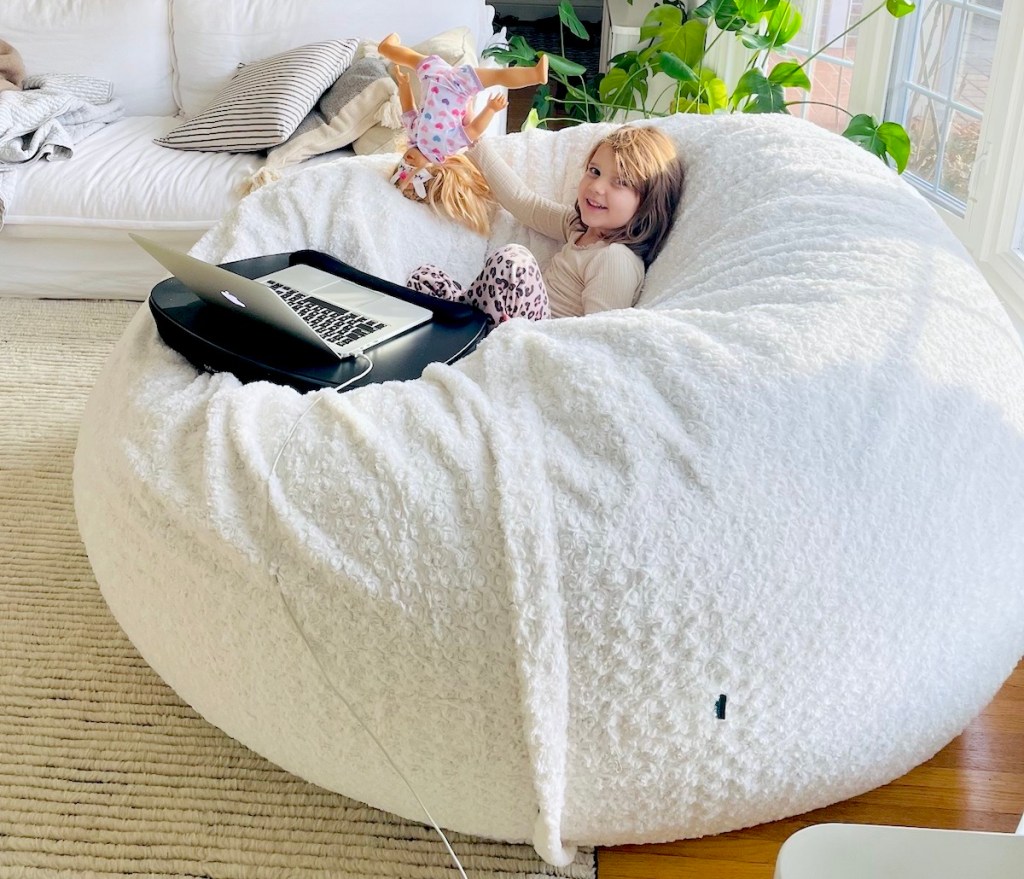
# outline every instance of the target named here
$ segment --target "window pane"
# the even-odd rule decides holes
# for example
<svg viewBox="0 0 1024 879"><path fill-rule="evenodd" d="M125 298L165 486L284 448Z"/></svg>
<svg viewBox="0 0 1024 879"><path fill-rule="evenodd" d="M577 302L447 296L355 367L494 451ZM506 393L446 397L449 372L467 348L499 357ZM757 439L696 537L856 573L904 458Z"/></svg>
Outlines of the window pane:
<svg viewBox="0 0 1024 879"><path fill-rule="evenodd" d="M816 46L823 46L847 29L852 22L860 17L861 0L824 0L820 5L819 19L816 36Z"/></svg>
<svg viewBox="0 0 1024 879"><path fill-rule="evenodd" d="M812 100L819 102L809 106L806 118L815 123L836 132L841 132L847 127L850 117L839 109L847 106L849 98L851 71L845 67L819 60L814 63Z"/></svg>
<svg viewBox="0 0 1024 879"><path fill-rule="evenodd" d="M954 99L979 111L983 110L990 77L998 27L998 20L983 15L971 14L968 18L964 48L961 56Z"/></svg>
<svg viewBox="0 0 1024 879"><path fill-rule="evenodd" d="M912 73L911 81L939 94L949 95L952 90L957 65L962 13L961 9L947 5L941 1L921 6L922 19L917 47L917 62Z"/></svg>
<svg viewBox="0 0 1024 879"><path fill-rule="evenodd" d="M942 191L951 195L960 202L966 202L969 190L970 176L978 146L981 121L955 111L952 116L943 157L942 170L939 185Z"/></svg>
<svg viewBox="0 0 1024 879"><path fill-rule="evenodd" d="M946 105L918 93L913 93L910 99L905 126L913 146L908 164L907 170L922 180L930 187L934 187L937 175L938 159L946 126Z"/></svg>
<svg viewBox="0 0 1024 879"><path fill-rule="evenodd" d="M989 89L1002 0L919 0L917 11L901 20L899 35L900 46L886 115L903 124L911 138L912 150L908 166L921 190L954 211L964 211L977 150L981 121Z"/></svg>
<svg viewBox="0 0 1024 879"><path fill-rule="evenodd" d="M849 91L856 46L856 33L846 35L824 51L805 69L813 85L810 93L797 89L786 89L786 101L810 102L791 106L790 111L834 131L841 132L847 127L849 116L831 104L845 109L849 99ZM788 47L790 54L802 60L823 47L861 17L863 0L806 0L798 6L802 15L801 30ZM770 66L785 58L780 55L773 55Z"/></svg>
<svg viewBox="0 0 1024 879"><path fill-rule="evenodd" d="M800 9L802 18L800 31L789 43L790 50L805 57L810 53L809 45L811 45L814 22L816 20L818 0L805 0Z"/></svg>
<svg viewBox="0 0 1024 879"><path fill-rule="evenodd" d="M829 57L839 59L846 59L853 62L856 50L856 30L853 33L847 34L837 41L824 51L820 57Z"/></svg>

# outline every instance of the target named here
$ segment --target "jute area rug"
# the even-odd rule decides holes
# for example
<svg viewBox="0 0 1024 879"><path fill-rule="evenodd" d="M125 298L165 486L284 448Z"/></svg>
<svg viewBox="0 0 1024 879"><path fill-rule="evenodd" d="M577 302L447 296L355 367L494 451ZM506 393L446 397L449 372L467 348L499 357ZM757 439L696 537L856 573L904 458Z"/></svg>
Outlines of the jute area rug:
<svg viewBox="0 0 1024 879"><path fill-rule="evenodd" d="M138 303L0 300L0 877L198 877L252 879L290 877L454 879L458 874L433 831L308 784L267 762L196 715L142 660L106 608L78 536L71 495L72 460L82 408L98 371ZM547 866L529 846L492 843L456 834L450 837L470 879L522 879L553 876L594 879L594 852L585 851L564 871Z"/></svg>

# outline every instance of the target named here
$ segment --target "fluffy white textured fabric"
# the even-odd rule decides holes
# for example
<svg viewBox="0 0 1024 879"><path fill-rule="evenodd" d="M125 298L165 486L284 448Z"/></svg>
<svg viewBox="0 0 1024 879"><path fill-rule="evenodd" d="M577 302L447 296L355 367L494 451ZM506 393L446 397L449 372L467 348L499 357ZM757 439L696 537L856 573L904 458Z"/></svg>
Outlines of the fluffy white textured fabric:
<svg viewBox="0 0 1024 879"><path fill-rule="evenodd" d="M676 117L658 123L677 142L689 175L683 207L665 251L651 270L638 309L535 324L512 320L456 366L432 365L417 382L376 385L324 398L301 422L279 461L266 508L268 472L288 432L313 398L265 383L241 386L231 375L203 376L161 343L143 311L120 344L89 402L76 461L76 500L84 539L111 609L154 668L209 720L295 773L378 806L421 819L407 792L326 683L280 607L280 588L333 681L377 733L442 824L472 833L533 841L546 859L564 861L568 844L652 841L714 833L809 810L880 785L934 754L984 706L1024 652L1024 360L1018 338L986 282L928 205L873 156L808 124L784 117ZM390 162L375 156L316 167L252 195L197 245L196 253L219 261L313 246L395 281L428 260L469 281L491 247L516 239L546 258L556 246L500 216L489 242L440 220L387 185ZM537 190L570 202L581 161L604 125L508 136L495 145ZM724 720L714 714L719 694L728 695Z"/></svg>

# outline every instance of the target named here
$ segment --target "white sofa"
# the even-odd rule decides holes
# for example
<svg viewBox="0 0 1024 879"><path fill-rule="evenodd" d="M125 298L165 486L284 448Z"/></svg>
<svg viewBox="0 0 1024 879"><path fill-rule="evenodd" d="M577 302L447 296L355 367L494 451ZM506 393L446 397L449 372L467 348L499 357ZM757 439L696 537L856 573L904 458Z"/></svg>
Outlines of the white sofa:
<svg viewBox="0 0 1024 879"><path fill-rule="evenodd" d="M21 52L29 74L80 73L111 80L126 109L125 117L79 143L70 161L37 163L18 170L16 193L0 234L0 295L143 299L164 272L128 239L126 232L137 231L186 250L239 200L238 185L265 160L261 154L186 152L157 146L153 141L201 110L230 79L238 66L307 43L336 38L377 39L397 29L406 43L416 43L452 27L467 26L480 50L493 38L493 9L481 0L452 0L427 6L417 0L375 0L371 3L329 0L71 0L57 4L26 0L5 0L0 6L0 34Z"/></svg>

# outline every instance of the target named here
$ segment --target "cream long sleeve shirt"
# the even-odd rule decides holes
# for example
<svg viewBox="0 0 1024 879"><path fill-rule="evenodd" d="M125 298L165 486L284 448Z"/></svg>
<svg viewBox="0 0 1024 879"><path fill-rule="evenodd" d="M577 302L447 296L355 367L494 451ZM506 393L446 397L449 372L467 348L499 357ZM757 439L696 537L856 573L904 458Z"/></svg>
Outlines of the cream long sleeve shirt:
<svg viewBox="0 0 1024 879"><path fill-rule="evenodd" d="M578 316L606 310L633 307L638 297L646 273L642 259L621 243L576 244L583 232L573 228L574 210L530 191L503 160L488 149L485 138L467 151L467 155L482 172L500 205L510 212L519 222L544 235L564 243L562 249L541 269L553 317Z"/></svg>

